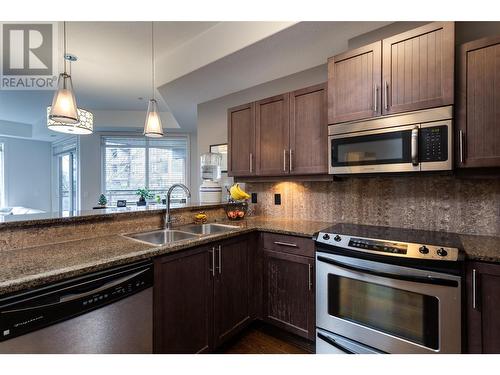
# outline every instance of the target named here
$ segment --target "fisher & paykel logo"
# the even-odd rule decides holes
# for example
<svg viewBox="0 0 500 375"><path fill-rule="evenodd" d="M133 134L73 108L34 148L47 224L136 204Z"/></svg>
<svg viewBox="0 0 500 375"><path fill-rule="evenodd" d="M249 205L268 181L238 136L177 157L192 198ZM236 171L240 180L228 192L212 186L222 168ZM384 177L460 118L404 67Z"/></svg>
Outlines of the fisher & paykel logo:
<svg viewBox="0 0 500 375"><path fill-rule="evenodd" d="M57 85L58 70L57 57L58 45L57 40L58 30L57 23L46 22L42 23L0 23L0 41L1 45L0 72L0 90L53 90Z"/></svg>

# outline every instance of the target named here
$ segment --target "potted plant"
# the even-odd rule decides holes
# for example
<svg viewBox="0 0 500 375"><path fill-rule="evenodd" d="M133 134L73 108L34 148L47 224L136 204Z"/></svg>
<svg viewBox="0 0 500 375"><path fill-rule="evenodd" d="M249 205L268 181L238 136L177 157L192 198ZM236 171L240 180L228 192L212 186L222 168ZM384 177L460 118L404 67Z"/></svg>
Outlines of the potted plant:
<svg viewBox="0 0 500 375"><path fill-rule="evenodd" d="M137 206L145 206L146 204L146 199L150 199L153 198L153 194L146 188L142 188L144 189L138 189L135 194L139 196L139 201L137 202Z"/></svg>
<svg viewBox="0 0 500 375"><path fill-rule="evenodd" d="M102 207L105 207L107 204L107 199L104 194L101 194L98 200L98 205Z"/></svg>

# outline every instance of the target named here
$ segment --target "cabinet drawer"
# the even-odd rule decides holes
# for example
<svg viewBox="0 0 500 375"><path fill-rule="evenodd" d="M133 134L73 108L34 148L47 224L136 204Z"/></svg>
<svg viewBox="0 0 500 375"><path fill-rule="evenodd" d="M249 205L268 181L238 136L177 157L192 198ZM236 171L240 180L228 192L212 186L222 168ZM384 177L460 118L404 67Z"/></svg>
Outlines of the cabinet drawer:
<svg viewBox="0 0 500 375"><path fill-rule="evenodd" d="M314 243L311 238L307 238L287 235L268 233L262 234L263 238L263 245L264 249L273 251L282 252L303 256L310 257L314 257Z"/></svg>

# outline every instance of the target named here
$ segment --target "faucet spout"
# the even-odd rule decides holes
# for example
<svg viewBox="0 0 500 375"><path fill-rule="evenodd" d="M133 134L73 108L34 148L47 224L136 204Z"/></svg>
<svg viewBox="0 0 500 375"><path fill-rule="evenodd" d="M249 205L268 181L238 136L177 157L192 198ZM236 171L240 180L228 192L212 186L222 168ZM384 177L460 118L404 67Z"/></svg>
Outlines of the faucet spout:
<svg viewBox="0 0 500 375"><path fill-rule="evenodd" d="M172 220L170 212L170 208L171 196L172 192L177 188L182 188L184 191L187 198L191 198L191 193L188 187L183 184L173 184L169 189L167 193L166 204L165 225L164 224L165 229L171 229L172 225Z"/></svg>

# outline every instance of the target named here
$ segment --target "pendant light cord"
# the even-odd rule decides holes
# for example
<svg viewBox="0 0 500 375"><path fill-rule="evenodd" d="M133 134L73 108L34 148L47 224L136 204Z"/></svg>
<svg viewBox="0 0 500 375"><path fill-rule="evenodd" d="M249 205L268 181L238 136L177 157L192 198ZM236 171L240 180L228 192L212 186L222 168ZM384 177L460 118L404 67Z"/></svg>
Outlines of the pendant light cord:
<svg viewBox="0 0 500 375"><path fill-rule="evenodd" d="M154 51L154 21L152 21L151 24L151 52L152 60L151 58L152 70L152 98L154 101L155 97L155 86L154 88L155 82L155 69L154 58L155 60Z"/></svg>
<svg viewBox="0 0 500 375"><path fill-rule="evenodd" d="M64 73L68 72L67 71L66 55L67 51L66 38L66 21L63 21L63 45L64 53L63 51L64 67Z"/></svg>

